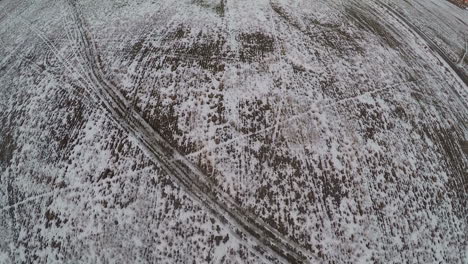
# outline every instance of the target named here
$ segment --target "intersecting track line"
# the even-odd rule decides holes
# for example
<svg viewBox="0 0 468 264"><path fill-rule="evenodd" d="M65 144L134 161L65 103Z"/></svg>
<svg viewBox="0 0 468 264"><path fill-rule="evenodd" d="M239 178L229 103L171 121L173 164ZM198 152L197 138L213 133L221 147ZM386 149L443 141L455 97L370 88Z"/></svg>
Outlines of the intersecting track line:
<svg viewBox="0 0 468 264"><path fill-rule="evenodd" d="M275 129L275 132L279 127L279 126L290 122L296 120L300 119L310 114L314 109L311 109L297 114L290 117L284 120L277 122L273 125L269 126L257 131L239 136L216 145L202 148L194 152L185 155L185 158L190 158L198 155L204 152L216 149L220 147L229 145L233 143L242 139L249 138L256 135ZM331 101L327 99L317 102L316 103L319 109L323 109L358 99L365 96L370 95L377 93L386 91L399 86L419 82L424 80L420 79L418 80L408 81L391 85L378 89L362 93L357 95L344 98L335 101Z"/></svg>
<svg viewBox="0 0 468 264"><path fill-rule="evenodd" d="M108 112L112 120L131 136L133 136L137 144L148 157L159 165L189 196L198 201L236 236L240 238L240 242L255 252L259 253L261 257L273 261L278 261L288 263L304 263L313 260L317 262L321 260L298 244L286 237L277 230L238 205L207 177L176 150L133 109L115 85L105 79L100 64L100 58L96 56L96 47L92 40L90 33L85 28L85 23L79 9L74 1L69 1L78 32L79 42L85 61L85 66L90 70L86 73L91 85L87 87Z"/></svg>
<svg viewBox="0 0 468 264"><path fill-rule="evenodd" d="M73 75L77 75L77 81L82 85L86 87L86 83L83 82L88 80L78 71L76 67L74 67L67 62L61 55L60 52L53 43L52 41L33 25L28 21L21 16L18 16L23 24L24 24L38 37L49 47L54 55L65 68L68 71Z"/></svg>
<svg viewBox="0 0 468 264"><path fill-rule="evenodd" d="M93 92L109 112L113 120L117 122L119 126L135 138L138 144L150 158L160 164L163 169L193 198L199 201L214 215L235 233L240 233L246 236L244 241L254 250L267 257L275 257L282 261L299 263L307 260L305 256L310 255L306 250L299 248L273 228L267 225L238 206L229 198L225 197L213 183L209 181L203 173L182 156L135 111L129 107L124 97L118 92L118 88L103 77L98 60L94 52L95 48L90 36L84 28L84 22L74 3L71 3L73 8L75 17L80 35L80 40L89 69L88 77L93 83ZM174 157L179 158L174 161Z"/></svg>

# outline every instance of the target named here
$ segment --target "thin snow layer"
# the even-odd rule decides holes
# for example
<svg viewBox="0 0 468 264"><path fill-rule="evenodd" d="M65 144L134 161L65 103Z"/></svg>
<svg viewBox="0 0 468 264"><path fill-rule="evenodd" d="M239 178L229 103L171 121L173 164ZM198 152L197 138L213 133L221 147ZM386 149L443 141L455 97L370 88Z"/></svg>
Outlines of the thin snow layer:
<svg viewBox="0 0 468 264"><path fill-rule="evenodd" d="M403 15L419 27L423 32L431 37L444 51L454 61L460 62L458 65L468 73L468 58L465 56L461 62L463 55L467 52L468 36L468 27L467 10L462 9L455 5L445 3L444 1L430 0L424 1L419 0L410 2L402 1L402 5L396 6Z"/></svg>
<svg viewBox="0 0 468 264"><path fill-rule="evenodd" d="M468 140L467 79L451 67L463 53L463 40L468 30L468 12L455 8L445 1L393 1L390 6L377 1L204 0L160 1L24 1L0 0L0 238L0 263L261 263L297 261L283 257L275 247L240 225L243 218L275 230L275 237L293 246L280 248L302 255L301 261L315 263L462 263L467 261L468 160L461 148L461 141ZM127 115L138 115L173 148L171 156L155 158L137 127L129 128ZM196 189L181 185L168 166L189 160L189 168L212 186L211 197L196 193ZM223 201L233 201L229 208L242 208L246 214L227 219L206 204L223 205ZM110 103L119 101L129 112L119 113ZM465 64L458 64L462 72L467 73ZM116 90L101 93L103 86ZM252 246L252 238L262 247Z"/></svg>

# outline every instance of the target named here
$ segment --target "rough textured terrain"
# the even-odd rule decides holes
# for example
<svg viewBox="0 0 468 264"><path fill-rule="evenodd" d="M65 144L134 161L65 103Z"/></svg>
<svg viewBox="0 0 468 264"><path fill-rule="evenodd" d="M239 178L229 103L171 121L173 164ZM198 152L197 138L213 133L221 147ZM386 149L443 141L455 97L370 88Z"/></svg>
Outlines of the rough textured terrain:
<svg viewBox="0 0 468 264"><path fill-rule="evenodd" d="M386 1L233 0L127 1L55 0L25 1L1 0L0 11L0 263L468 263L468 157L461 148L468 139L468 36L468 12L442 0Z"/></svg>

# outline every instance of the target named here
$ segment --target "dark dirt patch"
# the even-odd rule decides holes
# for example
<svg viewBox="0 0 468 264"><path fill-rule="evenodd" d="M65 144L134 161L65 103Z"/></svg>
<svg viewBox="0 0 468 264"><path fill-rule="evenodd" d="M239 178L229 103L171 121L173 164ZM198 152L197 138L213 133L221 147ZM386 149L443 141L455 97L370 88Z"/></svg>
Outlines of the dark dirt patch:
<svg viewBox="0 0 468 264"><path fill-rule="evenodd" d="M164 38L165 41L178 40L188 37L190 33L190 29L188 26L181 24L175 28L175 30L168 32Z"/></svg>
<svg viewBox="0 0 468 264"><path fill-rule="evenodd" d="M63 113L63 118L59 121L52 119L49 120L48 127L50 127L50 135L52 140L57 143L57 154L60 154L62 160L68 159L69 153L72 148L75 141L82 128L87 120L85 116L88 114L85 105L81 100L70 95L65 91L59 90L54 96L53 100L58 103L50 110L53 112Z"/></svg>
<svg viewBox="0 0 468 264"><path fill-rule="evenodd" d="M468 155L468 141L465 141L461 140L460 143L461 147L464 152L464 153Z"/></svg>
<svg viewBox="0 0 468 264"><path fill-rule="evenodd" d="M227 0L220 0L220 3L214 7L215 11L219 16L224 17L225 11L225 1Z"/></svg>
<svg viewBox="0 0 468 264"><path fill-rule="evenodd" d="M222 17L224 17L225 11L225 0L217 0L219 1L217 4L213 5L208 3L203 0L193 0L192 2L193 4L207 9L212 10L217 14Z"/></svg>
<svg viewBox="0 0 468 264"><path fill-rule="evenodd" d="M254 99L242 102L238 106L240 118L242 124L241 131L244 134L249 134L254 133L267 127L268 125L268 120L271 120L273 117L273 108L269 101L255 98Z"/></svg>
<svg viewBox="0 0 468 264"><path fill-rule="evenodd" d="M440 151L443 155L443 159L449 175L448 190L451 191L450 195L456 200L460 210L455 210L462 217L466 216L466 201L468 189L468 176L466 173L468 166L463 159L464 154L462 149L463 145L460 146L460 137L455 128L447 129L440 128L438 129L432 128L430 133L426 134L433 141L438 145Z"/></svg>
<svg viewBox="0 0 468 264"><path fill-rule="evenodd" d="M163 105L162 102L164 99L161 95L157 94L152 94L153 98L158 102L156 106L143 110L142 117L157 131L158 131L163 138L168 141L171 146L177 146L178 151L185 155L190 153L196 151L196 145L190 142L186 142L182 145L178 142L176 138L184 136L184 132L179 127L179 119L183 118L176 113L175 106L181 102L174 97L174 102L170 105Z"/></svg>
<svg viewBox="0 0 468 264"><path fill-rule="evenodd" d="M135 59L136 57L142 50L143 49L145 40L143 39L139 39L138 41L133 44L130 48L127 53L128 55L125 56L125 59L131 60L130 61Z"/></svg>
<svg viewBox="0 0 468 264"><path fill-rule="evenodd" d="M11 162L10 162L13 156L13 154L16 148L16 145L13 137L11 133L0 131L1 132L0 141L0 172L1 172L10 166Z"/></svg>
<svg viewBox="0 0 468 264"><path fill-rule="evenodd" d="M387 123L383 116L381 111L377 108L372 105L364 104L365 103L360 103L356 105L358 112L357 117L358 115L361 125L363 134L365 138L370 139L376 139L375 136L387 129L386 125Z"/></svg>
<svg viewBox="0 0 468 264"><path fill-rule="evenodd" d="M44 217L45 219L45 226L46 228L50 228L54 223L56 227L59 227L63 224L61 223L66 223L69 221L66 219L62 219L60 216L60 214L50 210L49 208L45 213Z"/></svg>
<svg viewBox="0 0 468 264"><path fill-rule="evenodd" d="M104 180L108 178L113 178L114 174L115 173L111 170L107 168L107 169L104 170L99 176L97 180L97 181Z"/></svg>
<svg viewBox="0 0 468 264"><path fill-rule="evenodd" d="M279 4L275 3L270 1L270 5L273 10L274 11L282 18L291 25L297 29L297 30L302 31L303 29L299 23L298 21L297 21L293 18L288 10Z"/></svg>
<svg viewBox="0 0 468 264"><path fill-rule="evenodd" d="M161 55L166 55L164 62L165 65L169 65L174 72L180 65L197 65L206 70L216 73L224 71L226 60L229 60L229 52L225 48L226 41L224 36L220 34L207 34L200 32L197 36L190 35L188 29L184 28L180 28L166 37L165 42L170 48L164 48L159 50ZM190 39L192 41L183 41L186 39ZM195 38L194 42L191 38Z"/></svg>
<svg viewBox="0 0 468 264"><path fill-rule="evenodd" d="M250 62L255 61L274 51L275 41L273 37L264 33L260 32L253 33L243 33L238 36L238 40L241 42L241 47L239 56L241 61L246 62Z"/></svg>
<svg viewBox="0 0 468 264"><path fill-rule="evenodd" d="M463 1L451 0L446 0L449 2L462 9L464 9L468 7L468 2L467 4L465 0L464 4Z"/></svg>
<svg viewBox="0 0 468 264"><path fill-rule="evenodd" d="M345 8L346 13L352 20L356 21L356 25L362 29L366 30L375 34L378 36L387 44L392 48L396 48L402 45L401 44L382 23L378 21L378 18L374 18L367 14L355 8L349 7Z"/></svg>
<svg viewBox="0 0 468 264"><path fill-rule="evenodd" d="M14 151L18 148L14 138L14 124L11 123L12 120L14 122L16 115L13 111L13 113L9 113L10 115L10 119L6 113L0 120L2 125L0 127L0 172L1 172L10 166Z"/></svg>
<svg viewBox="0 0 468 264"><path fill-rule="evenodd" d="M224 40L219 40L219 39L212 42L196 43L198 44L193 45L188 49L186 54L193 56L201 67L214 73L221 72L225 70L225 64L221 57L223 53L222 48L224 44Z"/></svg>

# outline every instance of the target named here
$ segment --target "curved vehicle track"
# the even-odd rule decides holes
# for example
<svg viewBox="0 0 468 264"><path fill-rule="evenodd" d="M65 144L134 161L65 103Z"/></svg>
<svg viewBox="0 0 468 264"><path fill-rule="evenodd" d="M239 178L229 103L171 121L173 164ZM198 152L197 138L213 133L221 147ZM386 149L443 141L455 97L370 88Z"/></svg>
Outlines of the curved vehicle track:
<svg viewBox="0 0 468 264"><path fill-rule="evenodd" d="M290 240L260 219L247 212L224 194L219 188L209 181L205 175L185 158L139 115L130 105L115 85L105 79L100 66L100 60L95 51L96 47L89 33L85 27L85 23L79 8L73 0L68 0L78 32L78 41L83 58L83 63L87 70L85 74L87 87L91 95L95 95L97 99L109 113L110 117L125 131L132 136L147 156L153 161L159 164L168 175L184 190L194 199L198 201L207 209L249 248L258 253L262 257L272 261L278 261L288 263L304 263L312 260L319 261L319 259L296 243Z"/></svg>
<svg viewBox="0 0 468 264"><path fill-rule="evenodd" d="M465 72L460 69L434 41L421 30L390 6L382 1L375 1L380 5L386 10L399 22L409 29L414 32L414 34L423 40L437 54L450 68L458 80L465 86L465 90L468 86L468 77ZM465 108L468 110L468 105L467 103L460 94L455 88L451 87L452 91Z"/></svg>

